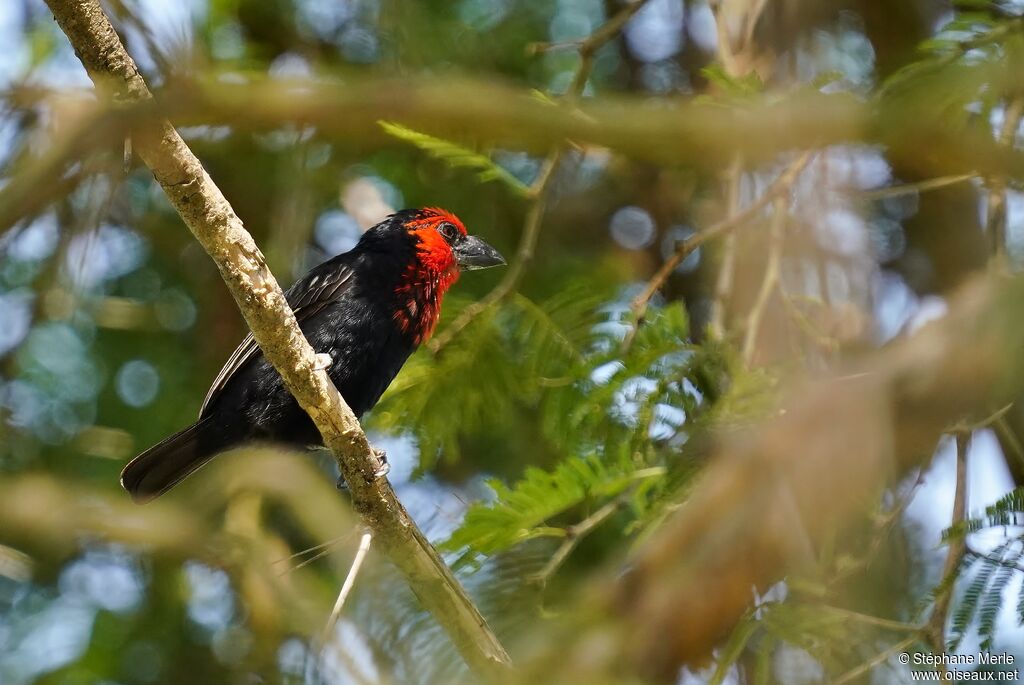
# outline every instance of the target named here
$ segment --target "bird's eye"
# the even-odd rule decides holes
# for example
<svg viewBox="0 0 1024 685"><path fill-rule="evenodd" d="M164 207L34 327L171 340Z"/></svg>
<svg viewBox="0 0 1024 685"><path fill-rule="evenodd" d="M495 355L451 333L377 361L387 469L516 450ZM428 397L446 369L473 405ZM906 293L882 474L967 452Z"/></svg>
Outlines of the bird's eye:
<svg viewBox="0 0 1024 685"><path fill-rule="evenodd" d="M438 230L445 239L450 242L455 240L459 237L460 233L454 224L447 222L442 222L438 228Z"/></svg>
<svg viewBox="0 0 1024 685"><path fill-rule="evenodd" d="M451 243L460 237L459 229L455 227L455 224L445 220L441 225L437 226L437 229L447 242Z"/></svg>

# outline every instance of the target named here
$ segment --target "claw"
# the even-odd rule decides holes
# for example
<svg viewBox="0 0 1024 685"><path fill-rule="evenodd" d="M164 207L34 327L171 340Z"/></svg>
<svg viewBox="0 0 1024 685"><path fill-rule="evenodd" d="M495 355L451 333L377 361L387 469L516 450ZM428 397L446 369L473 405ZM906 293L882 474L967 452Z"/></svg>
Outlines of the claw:
<svg viewBox="0 0 1024 685"><path fill-rule="evenodd" d="M377 479L385 477L390 473L391 467L390 463L388 461L386 452L383 450L371 448L375 456L380 463L380 467L375 471L374 476Z"/></svg>
<svg viewBox="0 0 1024 685"><path fill-rule="evenodd" d="M379 479L387 476L390 472L391 466L388 461L386 451L371 447L371 451L380 464L379 468L373 473L373 480ZM346 492L349 488L342 475L339 475L336 484L336 489ZM367 482L372 482L369 478Z"/></svg>
<svg viewBox="0 0 1024 685"><path fill-rule="evenodd" d="M391 466L387 461L387 453L376 447L370 447L371 451L380 463L380 467L374 472L374 478L382 478L391 472Z"/></svg>
<svg viewBox="0 0 1024 685"><path fill-rule="evenodd" d="M329 368L333 362L332 356L328 353L320 353L315 355L314 370L325 370Z"/></svg>

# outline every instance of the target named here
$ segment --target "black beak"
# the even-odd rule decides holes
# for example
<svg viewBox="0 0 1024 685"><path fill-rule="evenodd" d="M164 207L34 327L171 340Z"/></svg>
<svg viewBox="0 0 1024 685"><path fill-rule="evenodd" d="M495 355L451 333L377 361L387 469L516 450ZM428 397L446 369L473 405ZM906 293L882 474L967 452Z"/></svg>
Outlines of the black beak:
<svg viewBox="0 0 1024 685"><path fill-rule="evenodd" d="M456 244L453 248L458 266L463 270L477 270L506 264L505 260L497 250L476 236L469 235Z"/></svg>

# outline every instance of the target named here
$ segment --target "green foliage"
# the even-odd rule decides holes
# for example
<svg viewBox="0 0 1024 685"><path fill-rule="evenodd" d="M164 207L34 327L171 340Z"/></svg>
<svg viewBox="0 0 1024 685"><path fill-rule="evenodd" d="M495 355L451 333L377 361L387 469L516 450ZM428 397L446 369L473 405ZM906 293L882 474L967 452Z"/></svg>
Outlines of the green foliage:
<svg viewBox="0 0 1024 685"><path fill-rule="evenodd" d="M1024 535L1019 534L1010 537L986 555L969 549L957 575L963 585L955 610L952 615L951 644L954 648L959 645L976 621L976 629L982 640L982 648L989 648L994 640L997 615L1003 603L1004 593L1018 571L1024 573L1021 562L1024 557ZM986 508L983 516L969 518L961 524L949 528L942 534L945 540L959 539L979 531L995 528L1021 527L1024 523L1024 488L1017 488ZM1019 610L1018 622L1024 626L1024 611ZM946 585L954 579L945 579Z"/></svg>
<svg viewBox="0 0 1024 685"><path fill-rule="evenodd" d="M485 504L477 504L468 511L462 525L442 546L449 551L467 551L470 558L506 550L516 544L533 538L547 536L564 537L564 530L543 525L554 517L586 502L599 502L620 494L634 481L664 477L664 469L637 469L635 464L624 460L610 465L594 456L586 457L570 457L561 461L553 471L548 472L532 467L528 468L522 479L510 488L497 479L488 480L488 484L495 494L495 501Z"/></svg>
<svg viewBox="0 0 1024 685"><path fill-rule="evenodd" d="M1024 526L1024 488L1017 488L1008 493L986 508L983 516L968 518L963 525L946 530L943 534L944 539L989 528L1009 526Z"/></svg>
<svg viewBox="0 0 1024 685"><path fill-rule="evenodd" d="M880 95L891 96L905 90L935 94L944 92L953 93L958 92L957 102L963 104L984 94L987 99L1001 95L993 92L985 77L979 77L977 71L991 65L1000 66L1006 58L1006 40L1012 37L1019 39L1024 30L1024 20L1018 17L998 15L975 11L957 11L936 35L919 44L921 59L908 63L888 77L880 90ZM938 79L955 79L956 84L944 84Z"/></svg>
<svg viewBox="0 0 1024 685"><path fill-rule="evenodd" d="M430 467L439 457L450 463L458 460L462 452L462 436L471 433L489 433L493 443L525 449L520 419L536 415L547 394L573 379L569 375L589 343L600 294L569 287L539 304L519 294L481 312L436 356L423 349L410 359L373 414L373 426L393 432L412 431L420 446L422 469ZM449 302L442 327L458 315L460 302Z"/></svg>
<svg viewBox="0 0 1024 685"><path fill-rule="evenodd" d="M389 135L409 143L428 153L432 157L443 161L452 167L465 168L475 171L478 179L482 182L498 181L518 196L525 197L529 195L529 188L519 180L487 156L461 146L453 142L417 131L393 122L380 121L380 125Z"/></svg>
<svg viewBox="0 0 1024 685"><path fill-rule="evenodd" d="M701 75L709 81L719 87L723 93L734 98L742 98L757 95L764 91L765 85L760 76L755 70L744 75L735 77L728 74L725 69L718 61L701 69Z"/></svg>
<svg viewBox="0 0 1024 685"><path fill-rule="evenodd" d="M552 449L563 455L550 471L531 467L510 487L497 478L488 481L495 499L474 504L445 545L448 550L462 552L466 561L476 561L537 537L562 537L566 532L552 520L582 509L596 509L621 496L629 514L620 521L626 534L637 533L663 513L657 503L671 490L675 495L693 472L679 456L681 417L697 415L704 407L694 378L722 360L688 341L689 326L685 309L680 303L652 311L626 351L622 350L618 308L582 306L579 293L564 293L540 305L520 296L509 301L502 311L516 314L505 321L497 312L484 314L460 336L458 350L446 350L439 363L460 365L458 373L473 374L477 362L473 350L505 350L487 364L493 374L495 364L508 370L502 372L507 384L517 383L518 396L540 403L544 437ZM432 397L418 402L444 402L444 391L426 380L418 386ZM491 411L510 412L506 397L479 403ZM455 372L452 367L435 370L438 383ZM458 427L468 418L463 408L452 406L452 411L459 411Z"/></svg>

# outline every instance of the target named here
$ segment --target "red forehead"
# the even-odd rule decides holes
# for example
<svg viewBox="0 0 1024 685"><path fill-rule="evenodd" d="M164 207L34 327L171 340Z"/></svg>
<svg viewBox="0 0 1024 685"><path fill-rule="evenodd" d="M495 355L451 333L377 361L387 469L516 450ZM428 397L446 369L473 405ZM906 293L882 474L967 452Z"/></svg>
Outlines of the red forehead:
<svg viewBox="0 0 1024 685"><path fill-rule="evenodd" d="M425 228L435 228L442 223L447 222L452 224L464 235L468 234L465 227L458 217L444 209L432 207L421 209L417 214L406 226L411 230L421 230Z"/></svg>

